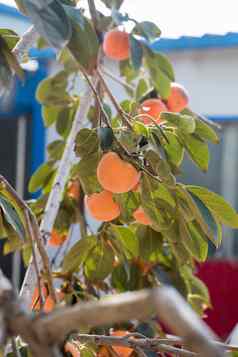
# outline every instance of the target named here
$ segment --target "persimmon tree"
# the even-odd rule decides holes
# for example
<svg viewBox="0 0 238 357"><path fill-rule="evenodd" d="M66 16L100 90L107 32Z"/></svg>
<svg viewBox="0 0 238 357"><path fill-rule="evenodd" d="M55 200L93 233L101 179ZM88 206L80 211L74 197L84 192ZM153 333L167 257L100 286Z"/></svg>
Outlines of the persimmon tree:
<svg viewBox="0 0 238 357"><path fill-rule="evenodd" d="M33 26L20 40L12 30L0 29L1 52L0 67L1 93L7 93L13 73L23 79L24 75L20 63L28 57L28 49L34 45L40 48L50 46L56 49L56 59L60 66L58 72L43 80L38 86L36 97L42 106L42 115L46 128L54 128L59 137L47 146L47 159L32 176L29 185L29 192L41 191L38 199L24 203L2 177L0 188L0 235L5 239L4 254L20 250L27 270L20 294L26 303L28 310L40 315L65 305L70 306L82 301L95 301L106 295L156 287L165 284L173 285L201 317L204 309L211 306L207 288L194 274L197 263L207 260L209 241L218 248L222 240L222 225L238 228L238 215L223 198L203 187L180 183L181 166L185 154L204 172L208 170L209 158L208 143L218 144L219 140L213 124L190 109L188 93L176 80L173 68L167 56L155 50L152 43L160 37L161 32L157 25L148 21L139 22L120 10L123 0L100 0L106 12L99 11L92 0L83 8L78 0L16 0L17 7L32 21ZM122 346L111 348L106 336L123 336L129 333L135 336L163 336L160 320L150 319L141 323L133 321L95 328L84 328L84 344L80 343L80 334L69 335L64 348L64 352L76 356L83 354L105 356L129 356L133 353L144 354L143 350L130 348L134 343L121 339ZM120 102L110 86L111 81L116 81L125 98ZM113 63L114 73L110 72L109 61ZM94 334L105 336L98 341ZM78 226L80 233L75 233Z"/></svg>

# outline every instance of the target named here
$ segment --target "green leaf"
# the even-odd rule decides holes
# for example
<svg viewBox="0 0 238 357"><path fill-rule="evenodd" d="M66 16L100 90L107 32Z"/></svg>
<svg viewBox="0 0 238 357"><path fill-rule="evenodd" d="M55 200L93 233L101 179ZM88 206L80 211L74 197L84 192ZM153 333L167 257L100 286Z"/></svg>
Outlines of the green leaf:
<svg viewBox="0 0 238 357"><path fill-rule="evenodd" d="M29 192L35 192L44 186L45 183L51 174L53 170L53 166L54 166L52 162L49 162L42 164L34 173L31 177L30 182L29 180L28 188Z"/></svg>
<svg viewBox="0 0 238 357"><path fill-rule="evenodd" d="M135 70L139 70L142 64L143 55L143 51L141 43L131 35L130 34L129 41L130 43L131 59L132 64L135 69Z"/></svg>
<svg viewBox="0 0 238 357"><path fill-rule="evenodd" d="M82 128L77 135L75 143L75 151L77 156L84 157L94 153L98 151L99 149L99 140L96 131L92 129Z"/></svg>
<svg viewBox="0 0 238 357"><path fill-rule="evenodd" d="M75 243L69 251L64 257L62 269L65 272L71 272L78 271L80 267L85 261L88 256L97 243L97 237L95 236L88 236L88 237L80 239L77 243Z"/></svg>
<svg viewBox="0 0 238 357"><path fill-rule="evenodd" d="M208 243L206 240L206 238L196 225L191 222L186 223L182 215L180 215L179 218L179 228L180 236L183 240L184 244L186 247L197 261L199 261L203 262L206 260L208 252Z"/></svg>
<svg viewBox="0 0 238 357"><path fill-rule="evenodd" d="M60 159L62 156L64 150L65 144L65 142L61 140L55 140L55 141L50 143L47 147L47 149L50 159L56 160L60 160Z"/></svg>
<svg viewBox="0 0 238 357"><path fill-rule="evenodd" d="M190 195L191 195L193 200L196 204L200 211L202 215L204 220L209 227L213 234L215 246L218 247L221 245L222 239L222 232L221 225L214 214L210 211L208 207L196 196L192 193L190 191Z"/></svg>
<svg viewBox="0 0 238 357"><path fill-rule="evenodd" d="M153 41L159 37L160 37L161 33L161 31L157 26L157 25L152 22L148 21L145 21L137 23L133 30L133 32L143 37L147 40L149 41Z"/></svg>
<svg viewBox="0 0 238 357"><path fill-rule="evenodd" d="M141 135L147 138L148 136L149 138L149 131L147 126L145 125L140 121L133 121L133 128L134 132L138 135Z"/></svg>
<svg viewBox="0 0 238 357"><path fill-rule="evenodd" d="M114 236L121 244L123 250L127 258L130 259L134 257L138 257L139 253L139 245L138 240L133 230L128 227L121 226L115 225L111 224L113 225L110 225L110 229Z"/></svg>
<svg viewBox="0 0 238 357"><path fill-rule="evenodd" d="M182 145L180 143L176 134L171 132L166 131L166 133L165 133L168 140L168 142L165 142L163 145L164 150L165 150L168 160L173 164L178 167L180 166L183 160L184 156L184 149Z"/></svg>
<svg viewBox="0 0 238 357"><path fill-rule="evenodd" d="M131 65L129 60L124 60L126 61L120 61L119 66L120 71L120 75L121 77L125 77L127 82L129 83L133 81L138 75L138 71ZM128 93L132 96L134 95L134 90L133 90ZM127 89L127 87L124 88Z"/></svg>
<svg viewBox="0 0 238 357"><path fill-rule="evenodd" d="M98 164L99 161L101 157L100 153L96 152L94 154L87 156L86 156L82 159L80 161L77 168L78 168L78 173L81 185L85 194L91 194L96 192L100 192L101 188L98 182L96 172Z"/></svg>
<svg viewBox="0 0 238 357"><path fill-rule="evenodd" d="M141 98L146 94L148 90L148 86L146 80L142 78L143 79L140 79L137 85L136 90L135 98L137 102L140 101Z"/></svg>
<svg viewBox="0 0 238 357"><path fill-rule="evenodd" d="M36 97L39 102L44 105L52 107L53 106L58 106L63 107L67 106L72 103L71 102L71 98L67 92L66 90L68 82L67 72L63 71L59 71L56 75L52 77L48 77L48 78L40 82L36 92Z"/></svg>
<svg viewBox="0 0 238 357"><path fill-rule="evenodd" d="M172 174L168 163L160 157L160 155L155 152L156 151L150 150L145 153L145 158L153 169L153 170L163 182L169 185L174 185L176 181L175 182L175 178Z"/></svg>
<svg viewBox="0 0 238 357"><path fill-rule="evenodd" d="M124 265L122 264L118 266L116 266L113 270L111 279L112 287L116 289L117 289L118 292L124 292L128 290L128 275Z"/></svg>
<svg viewBox="0 0 238 357"><path fill-rule="evenodd" d="M194 276L192 271L190 267L183 266L180 270L181 273L184 278L188 288L189 294L196 295L200 296L205 304L209 307L211 307L211 305L209 293L207 286L198 278Z"/></svg>
<svg viewBox="0 0 238 357"><path fill-rule="evenodd" d="M99 46L98 38L90 22L87 18L82 15L80 10L75 8L72 10L72 7L71 10L68 14L71 20L73 33L70 41L68 44L68 48L71 52L76 61L86 69L90 73L95 69L97 61L97 57ZM80 21L76 21L75 16L80 17ZM72 16L72 11L76 12L77 12L77 15Z"/></svg>
<svg viewBox="0 0 238 357"><path fill-rule="evenodd" d="M114 195L114 200L119 204L121 212L120 219L122 222L127 223L131 222L132 217L134 212L139 206L140 205L139 194L131 191L126 193Z"/></svg>
<svg viewBox="0 0 238 357"><path fill-rule="evenodd" d="M203 139L211 142L215 144L217 144L221 141L220 140L218 136L215 131L211 127L201 120L200 119L196 119L196 127L195 134L199 136L199 137Z"/></svg>
<svg viewBox="0 0 238 357"><path fill-rule="evenodd" d="M75 107L65 107L59 114L57 118L56 125L56 130L60 136L62 136L66 140L71 130L75 112Z"/></svg>
<svg viewBox="0 0 238 357"><path fill-rule="evenodd" d="M5 226L7 241L5 241L3 249L3 254L6 255L10 253L12 253L23 248L24 247L24 243L23 238L22 239L19 235L19 231L18 233L11 224L5 223Z"/></svg>
<svg viewBox="0 0 238 357"><path fill-rule="evenodd" d="M215 144L218 144L220 140L217 134L214 129L201 119L195 114L190 110L187 108L186 108L180 113L188 115L193 116L196 122L196 126L195 133L197 135L202 139L208 141L209 141Z"/></svg>
<svg viewBox="0 0 238 357"><path fill-rule="evenodd" d="M7 44L8 47L11 51L15 46L16 44L19 40L19 35L15 32L13 30L7 29L0 29L0 36L4 39Z"/></svg>
<svg viewBox="0 0 238 357"><path fill-rule="evenodd" d="M187 190L199 198L208 208L211 212L218 220L221 223L233 228L238 228L238 215L234 209L224 200L224 198L213 192L212 192L205 188L197 186L187 185Z"/></svg>
<svg viewBox="0 0 238 357"><path fill-rule="evenodd" d="M175 80L172 66L166 56L159 53L154 53L147 49L146 54L146 63L150 73L152 82L155 87L163 99L167 99L170 94L171 88L170 84L172 83L170 82Z"/></svg>
<svg viewBox="0 0 238 357"><path fill-rule="evenodd" d="M63 7L58 0L54 0L48 1L44 3L37 3L33 0L22 0L24 8L26 9L27 13L39 34L48 41L50 45L56 48L63 48L67 44L71 37L72 31L71 25L67 15L66 14Z"/></svg>
<svg viewBox="0 0 238 357"><path fill-rule="evenodd" d="M161 234L155 231L149 227L143 226L139 226L136 232L137 237L138 235L139 243L139 255L140 259L144 260L144 261L152 263L157 263L166 260L163 253L163 238Z"/></svg>
<svg viewBox="0 0 238 357"><path fill-rule="evenodd" d="M142 193L141 194L142 206L145 211L145 213L149 216L152 221L152 227L157 231L164 231L168 230L172 222L172 218L174 215L174 209L165 199L161 198L161 193L159 190L159 184L156 180L144 173L143 173L141 181L141 189Z"/></svg>
<svg viewBox="0 0 238 357"><path fill-rule="evenodd" d="M61 108L59 107L42 105L41 110L42 115L44 123L44 126L47 128L51 126L57 119L58 116L61 111Z"/></svg>
<svg viewBox="0 0 238 357"><path fill-rule="evenodd" d="M4 80L8 75L16 73L17 75L20 79L24 79L24 72L20 65L19 64L15 56L11 51L6 40L0 34L0 55L1 59L0 64L3 68L4 69L5 67L6 72L5 76L1 75L2 78L4 82Z"/></svg>
<svg viewBox="0 0 238 357"><path fill-rule="evenodd" d="M191 116L178 113L162 112L160 118L162 120L164 120L168 122L168 124L172 124L173 127L176 127L181 130L181 132L185 133L186 134L191 134L195 131L196 125L195 119Z"/></svg>
<svg viewBox="0 0 238 357"><path fill-rule="evenodd" d="M93 281L104 280L113 270L114 254L112 249L110 245L106 244L102 241L99 241L98 243L93 249L88 256L84 264L84 272L87 278L91 281Z"/></svg>
<svg viewBox="0 0 238 357"><path fill-rule="evenodd" d="M201 210L201 206L198 206L197 200L195 204L195 201L191 195L186 189L186 188L181 185L177 185L177 196L179 199L179 204L181 205L182 200L188 205L188 209L190 209L192 215L191 220L194 219L196 220L205 236L218 247L220 243L220 242L214 229L214 226L212 218L207 219L207 212L203 210Z"/></svg>
<svg viewBox="0 0 238 357"><path fill-rule="evenodd" d="M2 238L6 238L6 231L4 226L3 213L1 209L0 210L0 239Z"/></svg>
<svg viewBox="0 0 238 357"><path fill-rule="evenodd" d="M114 137L113 131L111 128L107 127L103 128L99 128L98 131L98 136L101 148L103 151L106 150L110 149L113 143Z"/></svg>
<svg viewBox="0 0 238 357"><path fill-rule="evenodd" d="M183 133L179 132L178 133L179 139L186 149L188 153L191 158L197 165L202 171L206 172L208 169L210 156L209 153L208 144L202 141L196 137L192 135L187 135Z"/></svg>
<svg viewBox="0 0 238 357"><path fill-rule="evenodd" d="M16 211L10 202L6 200L3 196L0 195L0 206L3 212L4 216L5 219L8 223L13 229L17 234L19 238L23 241L27 240L26 239L26 235L24 227ZM5 227L7 234L9 230L8 231L7 226L5 226Z"/></svg>

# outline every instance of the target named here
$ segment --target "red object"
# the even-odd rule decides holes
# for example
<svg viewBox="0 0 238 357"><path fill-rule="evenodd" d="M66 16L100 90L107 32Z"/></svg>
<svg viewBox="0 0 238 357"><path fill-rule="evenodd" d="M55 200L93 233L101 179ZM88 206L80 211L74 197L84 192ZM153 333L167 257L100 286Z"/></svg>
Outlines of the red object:
<svg viewBox="0 0 238 357"><path fill-rule="evenodd" d="M223 339L226 339L238 321L238 280L238 262L232 261L216 260L212 260L206 262L199 266L197 275L208 287L210 294L213 308L205 310L207 317L203 319L211 328L215 333Z"/></svg>

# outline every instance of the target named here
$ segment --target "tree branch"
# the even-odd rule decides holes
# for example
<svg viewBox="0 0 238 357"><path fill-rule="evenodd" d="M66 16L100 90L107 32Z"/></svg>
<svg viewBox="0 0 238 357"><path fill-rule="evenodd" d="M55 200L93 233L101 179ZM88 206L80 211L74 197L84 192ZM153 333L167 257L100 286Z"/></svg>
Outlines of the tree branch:
<svg viewBox="0 0 238 357"><path fill-rule="evenodd" d="M76 113L74 121L70 133L68 137L63 156L60 163L55 180L46 205L43 218L40 227L40 232L45 242L49 239L58 211L66 183L68 179L71 168L75 160L74 148L74 144L78 131L84 126L93 96L90 88L89 87L81 98L79 107ZM27 302L31 297L33 288L36 282L36 276L34 270L33 263L31 262L27 270L21 290L20 294ZM42 265L41 258L38 254L37 261L40 267ZM47 245L46 249L47 253L50 249ZM92 82L96 82L96 78L94 78Z"/></svg>
<svg viewBox="0 0 238 357"><path fill-rule="evenodd" d="M189 357L196 356L196 353L183 349L175 347L161 343L160 339L152 338L154 339L148 338L139 338L135 339L135 338L128 336L118 337L120 336L103 336L99 335L79 334L76 338L81 342L90 342L94 343L98 345L119 346L123 346L131 348L135 350L139 349L140 350L148 350L158 352L174 353L180 356Z"/></svg>
<svg viewBox="0 0 238 357"><path fill-rule="evenodd" d="M102 300L76 304L72 307L59 309L45 316L39 316L32 318L23 311L13 292L10 284L0 271L0 343L3 344L7 337L20 335L29 346L35 357L55 357L55 346L63 342L68 334L78 330L82 327L92 327L115 324L133 319L143 320L155 315L174 332L178 331L186 348L179 349L174 347L164 339L153 338L149 339L140 334L132 333L120 339L112 336L79 335L80 341L90 339L99 344L118 345L128 346L134 349L168 352L187 357L198 355L205 357L224 357L224 348L211 341L216 338L209 328L199 318L196 314L178 293L172 288L165 287L104 297ZM174 344L178 344L178 340L174 340Z"/></svg>
<svg viewBox="0 0 238 357"><path fill-rule="evenodd" d="M96 70L100 81L104 89L111 101L121 118L123 123L130 129L132 128L132 126L126 115L122 109L113 95L102 75L99 69Z"/></svg>
<svg viewBox="0 0 238 357"><path fill-rule="evenodd" d="M38 224L34 215L30 209L26 204L23 199L21 199L17 193L4 177L0 175L0 186L1 184L0 190L7 192L9 196L13 198L17 202L18 206L22 209L26 225L26 230L28 235L32 242L32 266L35 270L35 275L37 280L39 280L40 266L43 266L50 294L56 303L56 295L54 290L53 283L50 266L49 259L42 242L41 236L39 230ZM35 250L35 246L36 244L38 251L38 256ZM38 259L41 258L41 261Z"/></svg>

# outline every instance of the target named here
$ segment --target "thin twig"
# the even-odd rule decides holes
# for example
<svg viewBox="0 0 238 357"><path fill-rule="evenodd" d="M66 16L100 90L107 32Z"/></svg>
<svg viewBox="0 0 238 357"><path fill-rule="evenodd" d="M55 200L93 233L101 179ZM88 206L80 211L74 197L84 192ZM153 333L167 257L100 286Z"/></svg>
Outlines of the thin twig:
<svg viewBox="0 0 238 357"><path fill-rule="evenodd" d="M180 356L196 356L196 354L190 351L161 343L159 339L141 338L136 338L125 336L119 337L121 336L104 336L98 335L80 334L76 336L80 342L90 342L94 343L98 345L107 345L112 346L114 345L119 346L123 346L131 348L135 350L141 350L139 351L147 350L159 352L176 353Z"/></svg>
<svg viewBox="0 0 238 357"><path fill-rule="evenodd" d="M43 302L44 304L42 293L41 284L41 280L40 273L36 257L35 246L34 235L33 231L29 214L28 210L24 210L24 212L26 223L26 228L28 232L28 235L30 239L31 248L32 252L33 263L34 265L37 278L37 283L39 295L40 308L43 309Z"/></svg>
<svg viewBox="0 0 238 357"><path fill-rule="evenodd" d="M98 38L100 38L100 34L98 21L98 17L96 8L94 0L88 0L89 11L90 11L91 16L93 24L95 31L97 34Z"/></svg>
<svg viewBox="0 0 238 357"><path fill-rule="evenodd" d="M113 80L117 83L124 87L128 89L128 90L135 91L135 88L126 82L122 80L118 77L116 76L105 68L105 67L101 65L101 67L100 67L103 74L104 74Z"/></svg>
<svg viewBox="0 0 238 357"><path fill-rule="evenodd" d="M96 71L96 72L104 88L104 89L111 101L121 118L123 123L130 129L132 129L132 125L129 120L128 121L127 115L122 109L113 95L106 82L102 74L98 68Z"/></svg>
<svg viewBox="0 0 238 357"><path fill-rule="evenodd" d="M50 294L54 302L57 303L57 297L54 286L53 281L49 258L45 249L41 235L41 233L35 217L34 215L31 215L31 220L33 232L34 240L36 243L38 250L40 254L41 260L44 270L45 276ZM36 259L37 261L37 256Z"/></svg>

